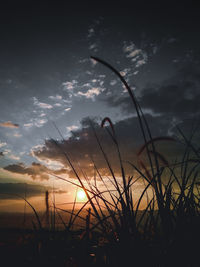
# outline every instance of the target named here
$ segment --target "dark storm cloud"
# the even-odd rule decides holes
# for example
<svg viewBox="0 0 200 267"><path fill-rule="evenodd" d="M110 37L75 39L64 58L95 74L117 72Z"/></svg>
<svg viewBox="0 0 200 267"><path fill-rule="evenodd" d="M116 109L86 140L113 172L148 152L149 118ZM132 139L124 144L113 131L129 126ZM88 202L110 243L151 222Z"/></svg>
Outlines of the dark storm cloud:
<svg viewBox="0 0 200 267"><path fill-rule="evenodd" d="M188 66L188 68L181 71L177 76L172 78L171 81L166 81L166 86L164 83L161 87L155 88L146 88L143 92L140 100L143 107L152 109L155 113L170 114L179 117L180 119L200 113L199 101L200 95L200 68L191 70Z"/></svg>
<svg viewBox="0 0 200 267"><path fill-rule="evenodd" d="M28 175L34 180L38 179L41 180L48 180L49 178L49 174L51 173L57 175L61 174L66 173L66 171L65 169L55 170L53 171L48 168L42 164L33 162L31 166L27 167L22 163L9 165L3 168L6 170L15 173L21 174Z"/></svg>
<svg viewBox="0 0 200 267"><path fill-rule="evenodd" d="M13 198L15 199L19 198L15 195L18 195L24 197L26 192L26 195L27 197L40 195L45 193L46 190L48 190L48 187L43 186L39 185L34 185L23 183L0 183L0 199L9 199Z"/></svg>
<svg viewBox="0 0 200 267"><path fill-rule="evenodd" d="M189 65L184 68L177 73L172 77L161 84L155 84L151 87L146 87L139 91L139 95L137 97L144 112L150 113L154 116L158 116L165 120L169 120L170 117L180 121L197 116L200 111L199 105L200 91L200 70L199 66ZM127 94L124 96L120 96L112 95L102 99L102 100L106 102L111 106L116 107L120 107L123 112L127 114L135 113L135 109L131 100ZM138 91L134 92L138 95Z"/></svg>
<svg viewBox="0 0 200 267"><path fill-rule="evenodd" d="M66 166L68 166L68 162L63 152L67 153L79 174L82 178L81 168L89 177L92 177L94 173L93 163L90 157L92 157L96 165L99 169L102 175L110 175L104 158L99 148L90 123L91 121L88 117L81 121L81 128L72 132L72 136L68 139L63 141L57 141L57 146L53 140L46 140L44 146L33 151L33 155L40 160L52 160L59 161ZM119 144L123 160L128 160L136 163L137 161L136 153L144 142L142 139L137 118L129 118L115 123L114 127ZM116 174L120 174L118 155L114 144L106 130L101 128L96 121L93 120L92 123L94 128L106 154ZM152 117L151 115L147 115L147 119L151 126L153 136L161 136L166 135L167 128L166 127L166 122L157 118ZM173 156L175 149L174 143L173 148L169 143L166 157ZM72 171L68 171L69 177L74 178L75 176ZM129 173L132 171L126 166Z"/></svg>
<svg viewBox="0 0 200 267"><path fill-rule="evenodd" d="M50 189L50 188L45 186L39 185L35 185L24 183L0 183L0 199L20 199L16 195L24 197L25 197L25 194L27 198L29 197L43 195L46 191ZM55 189L55 193L65 193L65 191Z"/></svg>

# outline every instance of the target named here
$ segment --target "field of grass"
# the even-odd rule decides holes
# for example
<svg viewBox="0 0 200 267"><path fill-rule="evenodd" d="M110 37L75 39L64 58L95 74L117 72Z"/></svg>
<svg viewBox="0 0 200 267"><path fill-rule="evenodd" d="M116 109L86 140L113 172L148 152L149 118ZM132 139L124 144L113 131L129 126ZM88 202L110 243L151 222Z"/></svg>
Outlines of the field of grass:
<svg viewBox="0 0 200 267"><path fill-rule="evenodd" d="M112 186L112 190L107 184L93 161L97 176L91 181L85 176L84 182L80 177L67 152L62 150L58 142L54 141L55 145L63 154L77 179L77 184L67 180L65 181L83 189L87 197L87 201L80 210L76 210L75 201L71 210L62 210L54 205L52 214L49 213L48 194L46 196L46 215L45 224L41 220L41 215L32 207L35 217L32 230L22 230L20 240L14 248L1 245L1 258L7 260L10 265L18 263L19 266L134 266L164 267L171 266L199 266L198 245L200 241L199 182L200 149L194 145L192 138L195 132L191 130L191 135L187 136L177 127L180 139L164 136L153 137L147 121L137 100L128 84L118 71L106 62L98 58L92 58L108 68L117 75L128 92L138 117L139 133L143 136L144 145L139 148L137 155L138 163L126 162L122 158L113 123L109 117L104 118L101 125L108 133L110 141L114 143L119 160L119 166L121 170L120 182L116 176L95 129L91 124L98 145L101 151L110 174L109 179ZM180 142L184 148L181 158L172 163L167 162L164 154L159 152L157 144L161 142ZM144 188L137 202L135 198L134 185L136 178L144 184ZM133 171L133 176L126 176L125 167L128 163ZM63 228L58 230L56 223L57 218L62 222ZM99 190L96 180L97 179L104 185L104 189ZM146 208L140 211L140 205L145 200ZM76 226L82 221L80 231ZM67 220L63 220L64 214L68 214ZM91 208L84 210L86 205ZM57 179L64 179L56 175Z"/></svg>

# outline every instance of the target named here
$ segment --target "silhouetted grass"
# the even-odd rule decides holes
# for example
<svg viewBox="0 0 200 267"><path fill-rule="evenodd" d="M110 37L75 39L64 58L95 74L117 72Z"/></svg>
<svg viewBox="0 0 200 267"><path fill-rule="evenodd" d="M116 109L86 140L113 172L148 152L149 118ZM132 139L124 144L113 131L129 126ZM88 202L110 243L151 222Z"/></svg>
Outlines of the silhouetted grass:
<svg viewBox="0 0 200 267"><path fill-rule="evenodd" d="M66 151L64 151L55 140L55 145L61 150L72 169L79 183L76 185L84 190L88 199L77 214L70 213L75 218L70 220L70 227L74 223L79 216L81 211L86 205L90 204L92 210L88 214L86 221L86 232L85 230L87 252L84 259L87 266L89 263L89 251L92 250L92 235L96 230L104 241L99 244L96 240L96 252L92 253L95 260L95 264L101 266L120 266L124 264L128 265L131 261L133 266L196 266L197 254L196 246L194 240L198 241L200 236L200 231L198 226L200 221L199 211L198 169L200 161L199 152L192 144L192 139L188 139L178 127L178 130L184 141L185 149L181 161L169 164L164 155L159 152L156 148L156 142L180 142L169 136L160 136L153 138L148 123L136 98L128 84L118 71L112 66L106 62L93 56L92 59L106 66L117 75L127 90L137 114L139 125L144 142L144 145L140 147L137 154L138 160L137 166L132 162L127 162L123 161L112 121L107 117L102 120L101 127L105 128L116 148L119 160L119 164L121 171L121 183L117 178L106 153L98 137L98 133L91 123L95 138L104 158L110 176L109 180L112 185L112 189L106 184L105 179L100 173L95 163L92 159L98 178L105 185L105 190L99 191L96 181L96 177L93 185L87 178L83 182L70 159ZM133 188L136 178L144 181L144 190L136 202ZM133 176L126 176L124 165L129 164L133 169ZM146 198L146 207L143 211L139 211L141 203ZM96 224L88 225L90 216L95 219ZM107 122L110 127L104 127ZM188 254L187 259L182 256ZM66 181L72 184L76 184L70 181ZM80 243L84 237L83 234ZM190 233L185 235L186 232Z"/></svg>

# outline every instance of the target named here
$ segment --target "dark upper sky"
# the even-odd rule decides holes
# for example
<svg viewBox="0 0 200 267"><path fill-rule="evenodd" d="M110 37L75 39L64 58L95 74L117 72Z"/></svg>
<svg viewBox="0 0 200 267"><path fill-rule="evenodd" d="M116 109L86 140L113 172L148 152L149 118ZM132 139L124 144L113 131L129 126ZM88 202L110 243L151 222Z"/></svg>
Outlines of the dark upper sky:
<svg viewBox="0 0 200 267"><path fill-rule="evenodd" d="M53 162L59 166L58 162L63 163L62 159L57 155L49 142L44 143L45 138L59 138L59 134L51 122L55 122L65 138L69 138L71 129L76 131L66 145L70 147L73 153L79 153L84 156L88 153L81 138L84 134L88 116L100 118L109 116L115 123L123 148L129 147L134 137L133 148L138 146L142 142L134 125L136 120L135 113L126 92L114 75L108 70L88 58L92 55L97 56L110 62L121 72L132 87L149 119L154 135L172 135L176 124L189 128L189 122L199 117L200 75L199 62L200 58L199 17L199 8L191 1L185 5L184 1L171 3L167 1L158 3L130 1L113 2L109 1L39 1L6 1L0 8L0 87L1 94L0 103L0 138L1 164L7 171L23 174L27 174L34 179L42 178L45 171L44 167L35 164L39 160L51 167ZM88 150L95 146L91 140ZM41 177L35 175L42 168ZM32 148L37 151L31 155ZM82 157L81 162L85 164ZM130 148L128 153L132 153Z"/></svg>

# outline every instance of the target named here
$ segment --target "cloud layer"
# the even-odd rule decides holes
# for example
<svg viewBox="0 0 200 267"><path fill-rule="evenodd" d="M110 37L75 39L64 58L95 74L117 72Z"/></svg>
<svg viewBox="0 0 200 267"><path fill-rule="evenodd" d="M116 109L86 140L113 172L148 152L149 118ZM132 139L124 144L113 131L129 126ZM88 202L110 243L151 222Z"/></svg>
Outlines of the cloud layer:
<svg viewBox="0 0 200 267"><path fill-rule="evenodd" d="M5 121L7 122L0 123L1 128L2 127L11 128L19 128L19 125L11 122L12 121Z"/></svg>
<svg viewBox="0 0 200 267"><path fill-rule="evenodd" d="M66 173L66 170L64 169L56 170L52 170L43 165L39 163L33 162L30 166L26 166L22 163L16 164L12 164L5 167L3 168L6 170L15 173L26 175L30 176L33 180L47 180L49 179L49 175L52 174L58 175L61 174Z"/></svg>
<svg viewBox="0 0 200 267"><path fill-rule="evenodd" d="M0 186L0 199L12 199L10 198L18 199L17 195L20 196L24 197L26 193L26 195L27 197L40 195L45 193L46 190L48 190L48 187L43 186L39 185L35 185L23 183L1 183Z"/></svg>
<svg viewBox="0 0 200 267"><path fill-rule="evenodd" d="M119 159L116 147L112 139L107 131L111 131L110 126L103 129L99 126L96 120L91 121L88 117L81 121L81 127L78 129L73 131L71 137L62 141L57 140L56 142L50 139L45 141L45 144L37 149L33 150L33 156L42 161L50 160L60 162L66 167L66 174L72 178L76 178L72 170L70 170L68 162L65 153L68 155L81 178L83 176L82 170L89 177L93 177L94 173L94 169L93 160L102 175L110 175L110 173L104 157L96 139L95 135L95 131L101 144L107 156L112 167L117 175L120 175L120 170ZM144 142L139 128L138 119L135 117L116 122L114 126L122 157L124 161L129 161L137 164L137 152ZM165 136L167 129L165 121L160 121L159 118L155 118L150 115L146 115L147 118L151 127L153 136ZM164 143L161 148L162 153L164 151L167 158L171 157L172 161L177 154L177 147L174 145ZM133 173L133 170L125 164L126 169L128 174ZM93 125L93 129L91 128L91 124Z"/></svg>
<svg viewBox="0 0 200 267"><path fill-rule="evenodd" d="M36 185L24 183L0 183L0 199L19 199L20 196L25 198L25 194L27 198L30 197L35 196L44 195L47 190L50 190L50 188L46 186L40 185ZM66 193L65 191L57 190L55 188L55 193Z"/></svg>

